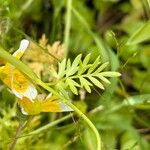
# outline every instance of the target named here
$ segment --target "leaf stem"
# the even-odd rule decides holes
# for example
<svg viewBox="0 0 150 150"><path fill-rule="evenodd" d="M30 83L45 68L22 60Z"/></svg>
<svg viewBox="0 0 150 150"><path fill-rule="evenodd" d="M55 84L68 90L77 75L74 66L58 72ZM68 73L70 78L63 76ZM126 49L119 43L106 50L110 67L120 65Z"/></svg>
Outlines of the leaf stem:
<svg viewBox="0 0 150 150"><path fill-rule="evenodd" d="M66 20L65 25L66 23L64 36L65 52L65 57L66 59L68 54L69 40L70 33L71 21L71 14L72 0L67 0L67 9L66 16Z"/></svg>

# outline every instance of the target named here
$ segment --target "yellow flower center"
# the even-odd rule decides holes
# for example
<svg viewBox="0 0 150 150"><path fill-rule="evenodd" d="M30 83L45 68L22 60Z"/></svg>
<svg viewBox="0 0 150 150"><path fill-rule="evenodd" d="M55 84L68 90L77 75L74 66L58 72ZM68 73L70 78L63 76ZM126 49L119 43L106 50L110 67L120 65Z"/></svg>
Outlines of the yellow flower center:
<svg viewBox="0 0 150 150"><path fill-rule="evenodd" d="M22 93L23 92L27 90L29 86L29 82L21 72L16 69L14 69L13 79L12 86L15 90Z"/></svg>
<svg viewBox="0 0 150 150"><path fill-rule="evenodd" d="M1 80L10 88L12 89L12 88L19 92L21 92L21 93L26 91L27 90L29 86L29 82L21 72L9 64L5 64L7 65L1 70L0 75Z"/></svg>

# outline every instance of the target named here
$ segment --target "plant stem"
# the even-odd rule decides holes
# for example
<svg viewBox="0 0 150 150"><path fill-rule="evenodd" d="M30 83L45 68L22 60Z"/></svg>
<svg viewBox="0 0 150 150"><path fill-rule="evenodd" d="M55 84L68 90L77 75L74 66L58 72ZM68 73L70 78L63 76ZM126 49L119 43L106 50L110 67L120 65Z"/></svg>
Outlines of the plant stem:
<svg viewBox="0 0 150 150"><path fill-rule="evenodd" d="M33 131L28 134L22 136L22 138L26 139L27 136L31 136L35 134L39 134L39 133L52 127L72 117L73 117L73 114L68 114L70 115L67 115L59 119L53 121L37 129ZM88 113L91 114L97 113L97 112L102 110L103 108L103 107L101 104L100 106L93 109Z"/></svg>
<svg viewBox="0 0 150 150"><path fill-rule="evenodd" d="M62 96L54 90L48 86L40 80L39 79L38 85L39 85L48 91L52 93L62 100L62 101L72 108L83 120L87 123L92 130L95 135L97 142L97 150L101 150L102 142L101 144L101 139L97 129L96 128L86 115L83 113L75 106L69 101L71 100L68 100Z"/></svg>
<svg viewBox="0 0 150 150"><path fill-rule="evenodd" d="M66 101L66 105L67 104L74 110L75 110L76 113L86 122L93 131L93 132L95 135L97 142L97 150L100 150L102 146L101 141L101 139L98 131L94 125L88 117L84 114L75 106L70 102L68 101Z"/></svg>
<svg viewBox="0 0 150 150"><path fill-rule="evenodd" d="M26 2L22 7L19 12L18 17L17 15L18 18L22 16L23 13L24 15L24 12L28 9L29 5L30 7L31 5L33 1L34 0L30 0L26 1Z"/></svg>
<svg viewBox="0 0 150 150"><path fill-rule="evenodd" d="M147 0L147 1L149 8L149 12L150 10L150 0Z"/></svg>
<svg viewBox="0 0 150 150"><path fill-rule="evenodd" d="M15 136L10 146L9 150L14 150L15 146L17 142L17 140L21 133L22 127L23 129L23 124L25 124L21 121L20 121L17 129L16 132Z"/></svg>
<svg viewBox="0 0 150 150"><path fill-rule="evenodd" d="M36 130L31 132L30 134L36 134L40 133L40 132L45 130L56 125L61 122L66 120L72 117L72 114L68 114L70 115L67 115L50 123Z"/></svg>
<svg viewBox="0 0 150 150"><path fill-rule="evenodd" d="M66 16L66 20L65 25L66 23L64 36L65 52L65 57L66 59L68 54L69 40L70 33L71 21L71 14L72 0L67 0L67 9Z"/></svg>

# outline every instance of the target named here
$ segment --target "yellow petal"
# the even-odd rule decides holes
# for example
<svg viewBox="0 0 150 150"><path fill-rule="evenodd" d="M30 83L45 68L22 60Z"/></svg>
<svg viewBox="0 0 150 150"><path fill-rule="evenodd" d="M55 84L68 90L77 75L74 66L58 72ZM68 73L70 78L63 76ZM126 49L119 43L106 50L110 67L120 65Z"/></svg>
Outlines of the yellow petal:
<svg viewBox="0 0 150 150"><path fill-rule="evenodd" d="M22 97L24 98L18 100L18 104L21 108L23 114L30 115L35 115L40 113L41 112L41 108L40 104L38 100L34 100L34 102L30 102L32 101L26 97Z"/></svg>
<svg viewBox="0 0 150 150"><path fill-rule="evenodd" d="M4 67L3 65L3 69L2 67L0 73L0 78L4 83L5 84L10 88L11 88L11 76L12 76L11 72L11 68L9 63L7 63Z"/></svg>
<svg viewBox="0 0 150 150"><path fill-rule="evenodd" d="M56 97L52 96L49 97L45 99L46 100L41 101L41 111L44 112L62 112L73 111L69 106L62 102L56 99Z"/></svg>
<svg viewBox="0 0 150 150"><path fill-rule="evenodd" d="M58 102L59 104L60 109L61 107L61 112L67 112L74 111L71 107L64 103L60 101Z"/></svg>

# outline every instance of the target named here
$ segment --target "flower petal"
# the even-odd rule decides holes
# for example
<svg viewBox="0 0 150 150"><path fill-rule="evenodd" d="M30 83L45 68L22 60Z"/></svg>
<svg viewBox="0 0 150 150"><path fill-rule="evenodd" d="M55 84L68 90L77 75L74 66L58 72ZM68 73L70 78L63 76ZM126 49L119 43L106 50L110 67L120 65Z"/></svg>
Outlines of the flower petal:
<svg viewBox="0 0 150 150"><path fill-rule="evenodd" d="M31 102L31 100L26 97L21 98L23 99L18 99L18 102L17 100L19 107L20 105L21 110L24 115L35 115L40 113L40 102L39 104L38 100L33 101L35 102Z"/></svg>
<svg viewBox="0 0 150 150"><path fill-rule="evenodd" d="M28 113L23 109L25 108L21 107L20 106L22 114L24 115L28 115Z"/></svg>
<svg viewBox="0 0 150 150"><path fill-rule="evenodd" d="M67 112L74 111L71 107L64 103L60 101L58 102L61 109L61 112Z"/></svg>
<svg viewBox="0 0 150 150"><path fill-rule="evenodd" d="M74 110L67 105L59 100L56 100L58 99L54 96L49 96L51 97L44 99L46 100L41 101L41 112L65 112L72 111Z"/></svg>
<svg viewBox="0 0 150 150"><path fill-rule="evenodd" d="M33 84L30 84L26 90L24 91L17 91L17 89L13 88L12 89L13 92L18 98L23 99L21 98L26 97L33 102L37 95L37 91Z"/></svg>
<svg viewBox="0 0 150 150"><path fill-rule="evenodd" d="M12 55L19 59L23 56L24 53L27 49L29 45L29 41L25 39L23 39L20 43L19 49L16 51L14 51L16 52Z"/></svg>

